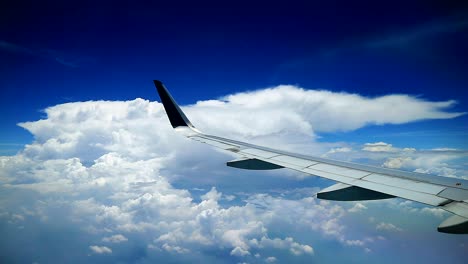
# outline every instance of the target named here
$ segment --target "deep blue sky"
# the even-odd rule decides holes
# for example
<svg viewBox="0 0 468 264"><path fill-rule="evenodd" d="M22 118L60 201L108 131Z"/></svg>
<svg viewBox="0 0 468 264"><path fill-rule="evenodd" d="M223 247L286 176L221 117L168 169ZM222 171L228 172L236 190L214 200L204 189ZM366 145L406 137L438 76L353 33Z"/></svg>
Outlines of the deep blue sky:
<svg viewBox="0 0 468 264"><path fill-rule="evenodd" d="M297 84L305 88L352 92L372 96L394 93L406 93L432 100L456 99L459 103L454 111L468 111L468 52L468 9L461 4L425 1L386 1L353 3L333 1L309 3L313 1L250 1L243 3L239 1L196 2L191 1L89 1L13 1L0 4L0 50L1 124L0 141L2 152L11 154L10 149L21 149L8 144L23 144L31 141L30 135L15 123L36 120L43 116L40 110L59 103L90 100L125 100L139 97L151 100L157 99L152 82L153 78L163 80L181 104L189 104L204 99L211 99L230 93L283 84ZM429 130L443 137L450 134L463 134L452 140L452 145L463 143L466 129L466 116L455 120L421 122L407 128L413 131ZM328 140L347 140L347 135L328 135Z"/></svg>

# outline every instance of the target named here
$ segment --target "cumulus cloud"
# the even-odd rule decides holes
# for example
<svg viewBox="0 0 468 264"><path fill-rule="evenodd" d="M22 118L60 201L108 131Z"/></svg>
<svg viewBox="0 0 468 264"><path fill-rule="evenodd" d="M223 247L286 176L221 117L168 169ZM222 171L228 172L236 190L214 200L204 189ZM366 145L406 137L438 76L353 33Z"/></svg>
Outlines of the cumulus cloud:
<svg viewBox="0 0 468 264"><path fill-rule="evenodd" d="M393 158L388 158L383 165L383 167L385 167L393 169L400 169L401 167L409 162L410 162L413 160L409 157L397 157Z"/></svg>
<svg viewBox="0 0 468 264"><path fill-rule="evenodd" d="M173 253L181 254L185 254L190 252L190 250L179 246L172 246L166 243L165 242L162 246L162 250L163 249L168 252Z"/></svg>
<svg viewBox="0 0 468 264"><path fill-rule="evenodd" d="M392 145L384 142L377 142L375 143L366 143L364 146L362 150L366 151L375 152L392 152L396 151L395 147L394 149Z"/></svg>
<svg viewBox="0 0 468 264"><path fill-rule="evenodd" d="M347 240L346 243L347 245L352 246L362 246L366 243L364 241L358 240Z"/></svg>
<svg viewBox="0 0 468 264"><path fill-rule="evenodd" d="M349 212L353 213L360 212L367 209L367 207L361 203L356 203L352 208L348 209L348 213Z"/></svg>
<svg viewBox="0 0 468 264"><path fill-rule="evenodd" d="M425 207L421 209L421 212L431 214L436 216L440 218L441 218L447 215L448 213L446 211L439 208L433 208Z"/></svg>
<svg viewBox="0 0 468 264"><path fill-rule="evenodd" d="M24 221L24 219L25 219L23 215L17 214L13 214L12 217L13 220L18 221Z"/></svg>
<svg viewBox="0 0 468 264"><path fill-rule="evenodd" d="M108 254L112 253L112 250L109 248L105 246L101 246L93 245L89 247L94 253L99 254Z"/></svg>
<svg viewBox="0 0 468 264"><path fill-rule="evenodd" d="M402 229L398 227L391 223L381 222L377 224L376 228L377 230L394 231L402 231Z"/></svg>
<svg viewBox="0 0 468 264"><path fill-rule="evenodd" d="M395 148L395 151L390 155L386 157L382 165L384 167L395 169L401 169L423 173L438 175L446 177L453 177L467 179L466 170L461 166L456 166L450 165L462 160L468 156L465 151L454 151L450 149L442 149L435 151L420 150L412 149L411 151L407 151L407 149L399 149Z"/></svg>
<svg viewBox="0 0 468 264"><path fill-rule="evenodd" d="M230 254L234 256L238 256L242 257L243 256L250 255L250 252L249 251L244 249L240 247L235 247L231 252Z"/></svg>
<svg viewBox="0 0 468 264"><path fill-rule="evenodd" d="M326 153L321 156L326 157L336 154L343 153L348 153L352 151L352 149L348 147L339 147L337 148L333 148L331 149Z"/></svg>
<svg viewBox="0 0 468 264"><path fill-rule="evenodd" d="M34 135L34 141L15 156L0 157L0 181L2 189L20 196L0 205L0 214L24 223L35 217L45 225L58 221L56 216L89 235L86 241L86 250L109 257L128 244L140 243L153 254L166 254L176 258L186 255L217 251L236 259L259 258L266 255L272 261L278 260L270 253L277 251L294 258L315 256L313 243L303 237L274 231L284 228L301 232L311 232L321 238L337 241L344 246L368 248L366 240L347 231L345 220L347 213L365 210L366 206L359 203L347 210L339 204L314 199L312 191L302 192L295 189L294 193L265 191L241 192L245 189L237 189L235 193L224 192L217 186L236 181L225 169L218 171L226 157L201 144L190 141L173 132L160 103L139 99L122 102L99 101L69 103L46 108L46 119L19 124ZM368 98L352 94L307 90L292 86L280 86L275 88L231 95L218 100L206 101L182 108L198 128L210 133L275 143L275 147L282 148L294 143L310 150L315 145L323 153L329 149L312 140L316 132L352 130L370 124L395 124L433 118L451 118L461 114L446 111L454 102L431 102L403 95ZM242 186L254 184L253 172L236 172L236 176L243 176ZM335 147L334 153L356 153L348 147ZM95 245L96 241L113 244L113 248ZM349 106L362 103L362 109ZM222 175L216 182L215 175ZM394 106L389 112L388 105Z"/></svg>
<svg viewBox="0 0 468 264"><path fill-rule="evenodd" d="M399 124L426 119L441 119L457 117L465 113L452 113L445 111L456 103L455 101L431 102L418 98L405 95L391 95L373 98L364 97L356 94L336 93L326 91L308 90L288 85L283 85L278 87L251 92L240 93L224 97L225 101L221 109L233 108L243 112L254 111L259 118L262 126L264 121L270 123L286 117L287 112L293 112L295 117L291 116L284 121L293 118L297 118L305 132L310 128L317 132L346 131L353 130L369 124ZM273 111L274 115L270 115L265 110ZM271 116L276 116L275 120L271 120ZM239 115L244 118L250 115Z"/></svg>
<svg viewBox="0 0 468 264"><path fill-rule="evenodd" d="M289 237L288 236L285 240L277 238L273 239L270 239L266 237L261 237L263 238L259 241L256 239L250 240L250 244L256 247L261 247L259 248L268 247L279 249L289 249L290 252L294 255L311 254L311 256L314 252L312 247L308 245L302 245L296 242L295 242L293 238Z"/></svg>

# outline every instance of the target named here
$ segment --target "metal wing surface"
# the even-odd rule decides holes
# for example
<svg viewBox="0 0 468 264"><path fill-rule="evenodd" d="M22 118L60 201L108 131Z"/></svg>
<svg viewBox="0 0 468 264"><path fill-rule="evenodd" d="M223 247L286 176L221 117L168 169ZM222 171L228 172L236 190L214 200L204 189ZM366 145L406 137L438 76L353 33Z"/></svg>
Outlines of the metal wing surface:
<svg viewBox="0 0 468 264"><path fill-rule="evenodd" d="M257 170L265 170L287 168L339 182L319 192L317 198L330 200L347 201L374 200L398 197L440 208L454 214L439 225L438 231L447 233L468 234L468 181L460 179L383 168L292 153L202 133L193 126L162 83L155 80L154 82L172 126L178 132L189 138L240 155L239 159L227 162L228 166L244 169Z"/></svg>

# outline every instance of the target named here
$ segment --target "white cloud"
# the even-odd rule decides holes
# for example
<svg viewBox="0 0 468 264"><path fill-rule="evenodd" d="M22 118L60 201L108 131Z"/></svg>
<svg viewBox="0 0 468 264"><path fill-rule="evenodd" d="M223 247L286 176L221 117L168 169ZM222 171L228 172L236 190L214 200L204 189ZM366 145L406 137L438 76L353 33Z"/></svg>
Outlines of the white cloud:
<svg viewBox="0 0 468 264"><path fill-rule="evenodd" d="M219 191L228 183L237 181L221 163L227 158L204 145L190 141L173 132L160 103L139 99L123 102L102 101L69 103L46 108L46 119L19 124L33 134L34 142L28 145L18 155L0 158L0 182L3 188L29 193L35 203L22 205L31 212L27 219L37 217L46 222L55 219L48 216L54 208L66 209L69 214L62 216L84 231L97 236L98 241L128 245L134 241L126 239L135 236L156 253L166 252L170 255L198 254L215 250L226 251L237 258L251 258L269 250L281 250L294 257L314 255L314 245L296 236L274 232L280 226L311 233L316 236L338 241L344 245L364 247L364 240L349 233L344 222L347 212L340 204L316 200L311 193L297 193L291 198L265 191L234 195ZM228 96L221 100L199 103L183 108L196 126L207 132L240 138L251 138L259 142L272 143L279 148L294 146L323 153L331 148L312 141L315 132L351 130L370 124L401 123L430 118L451 118L459 114L444 111L454 102L430 102L407 96L395 96L368 98L350 94L321 91L308 91L292 86L281 87ZM103 246L93 245L89 247L95 254L111 254L113 249ZM335 147L332 152L360 155L348 147ZM27 215L12 205L7 215ZM367 207L357 202L348 212L357 212ZM254 184L254 177L244 177L243 186ZM252 172L236 172L240 175L250 176ZM394 113L386 108L395 103ZM189 190L206 193L193 195ZM350 107L359 103L363 108ZM406 103L404 110L398 106Z"/></svg>
<svg viewBox="0 0 468 264"><path fill-rule="evenodd" d="M217 201L222 197L222 194L218 192L217 191L215 187L211 187L213 188L208 192L200 197L204 200L210 201L208 200Z"/></svg>
<svg viewBox="0 0 468 264"><path fill-rule="evenodd" d="M353 246L362 246L366 243L364 241L358 240L348 240L344 243L346 243L346 245Z"/></svg>
<svg viewBox="0 0 468 264"><path fill-rule="evenodd" d="M274 88L245 93L236 94L225 97L227 108L235 107L250 111L255 110L256 116L260 109L260 117L265 109L277 109L281 117L281 112L293 111L309 121L315 131L322 132L355 130L368 124L400 124L423 119L454 118L462 113L448 113L443 110L454 105L455 101L435 102L430 102L417 98L404 95L391 95L374 98L367 98L355 94L339 93L334 93L326 91L305 90L292 86L283 85Z"/></svg>
<svg viewBox="0 0 468 264"><path fill-rule="evenodd" d="M267 257L265 260L265 262L269 263L273 263L277 261L276 257L270 256L271 257Z"/></svg>
<svg viewBox="0 0 468 264"><path fill-rule="evenodd" d="M402 231L402 229L398 227L391 223L380 222L376 227L377 230L394 231Z"/></svg>
<svg viewBox="0 0 468 264"><path fill-rule="evenodd" d="M328 152L323 155L324 157L328 157L327 156L339 153L348 153L352 151L352 149L348 147L339 147L337 148L333 148L328 151Z"/></svg>
<svg viewBox="0 0 468 264"><path fill-rule="evenodd" d="M440 218L441 218L447 215L448 214L445 210L438 208L433 208L425 207L421 209L421 213L422 212L434 215Z"/></svg>
<svg viewBox="0 0 468 264"><path fill-rule="evenodd" d="M17 214L13 214L12 217L13 220L18 221L24 221L24 219L25 219L23 215Z"/></svg>
<svg viewBox="0 0 468 264"><path fill-rule="evenodd" d="M230 254L234 256L238 256L242 257L248 255L250 255L250 252L240 247L235 247L231 252Z"/></svg>
<svg viewBox="0 0 468 264"><path fill-rule="evenodd" d="M407 152L403 149L397 149L393 154L394 156L387 157L382 166L387 168L408 170L423 173L438 175L446 177L455 177L467 179L466 170L459 166L451 167L451 164L467 156L467 152L461 151L454 152L450 150L427 151L423 150L414 150L410 152Z"/></svg>
<svg viewBox="0 0 468 264"><path fill-rule="evenodd" d="M394 158L388 158L383 165L383 167L385 167L393 169L399 169L406 164L412 161L412 158L410 157L396 157Z"/></svg>
<svg viewBox="0 0 468 264"><path fill-rule="evenodd" d="M458 149L452 148L434 148L430 150L435 151L446 152L451 151L459 151Z"/></svg>
<svg viewBox="0 0 468 264"><path fill-rule="evenodd" d="M232 201L237 198L236 197L235 195L234 195L224 195L223 198L224 199L228 201Z"/></svg>
<svg viewBox="0 0 468 264"><path fill-rule="evenodd" d="M348 208L348 212L354 213L359 212L360 212L367 209L367 208L364 204L357 202L359 203L355 203L353 207L349 209Z"/></svg>
<svg viewBox="0 0 468 264"><path fill-rule="evenodd" d="M250 241L250 245L260 248L266 248L285 249L289 249L290 252L294 255L299 256L297 255L308 254L313 255L314 251L312 247L308 245L303 245L296 242L295 242L293 238L289 237L288 236L285 240L277 238L271 239L266 237L262 237L261 240L254 239Z"/></svg>
<svg viewBox="0 0 468 264"><path fill-rule="evenodd" d="M120 234L119 234L108 237L105 237L101 240L104 242L119 243L128 241L128 239L124 236Z"/></svg>
<svg viewBox="0 0 468 264"><path fill-rule="evenodd" d="M377 142L375 143L366 143L363 148L362 150L366 151L375 152L395 152L396 150L397 149L393 148L392 144L390 144L383 142Z"/></svg>
<svg viewBox="0 0 468 264"><path fill-rule="evenodd" d="M108 254L112 253L112 250L109 248L105 246L101 246L93 245L89 247L94 253L99 254Z"/></svg>
<svg viewBox="0 0 468 264"><path fill-rule="evenodd" d="M162 250L163 249L168 252L173 253L182 254L186 254L190 252L190 250L179 246L172 246L166 243L165 242L162 246Z"/></svg>

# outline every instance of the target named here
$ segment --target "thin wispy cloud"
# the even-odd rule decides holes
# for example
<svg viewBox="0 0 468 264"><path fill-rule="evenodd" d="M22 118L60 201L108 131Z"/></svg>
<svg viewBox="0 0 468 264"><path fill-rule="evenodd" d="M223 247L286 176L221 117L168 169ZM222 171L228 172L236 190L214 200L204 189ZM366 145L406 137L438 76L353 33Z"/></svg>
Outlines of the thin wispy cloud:
<svg viewBox="0 0 468 264"><path fill-rule="evenodd" d="M379 52L384 49L410 50L412 54L424 54L424 56L434 56L442 51L431 48L432 43L439 43L444 41L443 35L468 31L468 19L466 14L456 14L449 16L402 28L396 29L392 31L384 31L380 33L372 35L367 35L344 40L334 45L329 45L315 49L313 53L307 54L300 57L285 61L279 65L278 71L295 69L306 67L309 65L315 65L318 61L327 60L331 58L337 58L341 55L351 51L356 52L370 50Z"/></svg>
<svg viewBox="0 0 468 264"><path fill-rule="evenodd" d="M460 16L454 16L425 23L411 27L409 29L380 36L372 40L365 42L363 46L370 48L398 47L403 48L414 43L426 40L430 38L437 37L444 34L460 32L468 30L468 19L464 16Z"/></svg>
<svg viewBox="0 0 468 264"><path fill-rule="evenodd" d="M18 45L8 42L1 40L0 41L0 49L1 49L8 52L14 52L28 54L33 54L33 52L31 49Z"/></svg>
<svg viewBox="0 0 468 264"><path fill-rule="evenodd" d="M92 61L90 57L73 56L64 52L58 50L50 49L34 49L17 44L2 40L0 40L0 50L11 53L15 53L24 54L49 60L52 60L62 65L69 67L75 68L80 67L82 63Z"/></svg>

